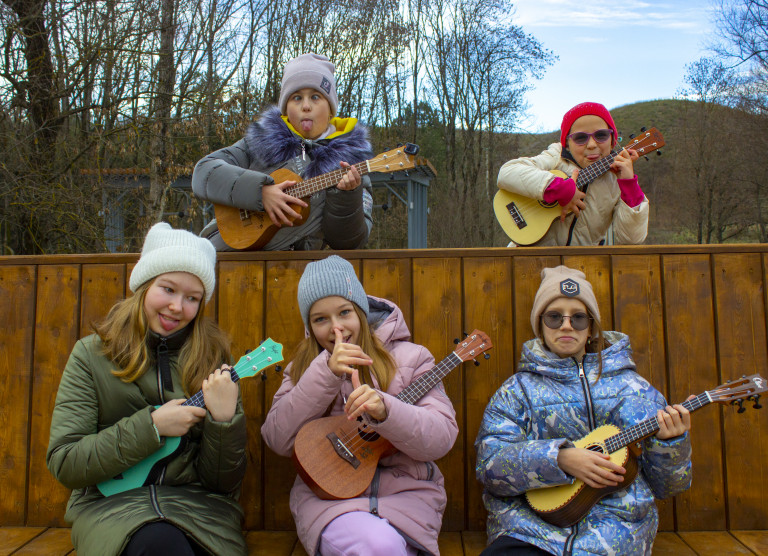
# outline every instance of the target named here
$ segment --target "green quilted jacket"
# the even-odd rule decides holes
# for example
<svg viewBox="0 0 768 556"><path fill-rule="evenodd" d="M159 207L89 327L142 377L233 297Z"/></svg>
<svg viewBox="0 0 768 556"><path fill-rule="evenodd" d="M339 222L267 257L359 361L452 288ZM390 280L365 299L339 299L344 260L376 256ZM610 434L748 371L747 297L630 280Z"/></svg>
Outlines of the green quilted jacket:
<svg viewBox="0 0 768 556"><path fill-rule="evenodd" d="M241 403L231 423L214 422L209 416L192 428L182 441L182 451L166 464L155 484L104 497L94 485L116 476L162 447L153 428L150 414L153 407L175 398L184 398L177 367L177 353L169 353L174 389L161 391L162 383L156 370L150 370L134 383L125 383L112 374L115 364L103 355L101 339L94 334L78 341L73 349L61 379L53 412L47 458L47 466L55 478L72 490L65 517L72 526L72 541L79 556L101 556L120 555L131 535L144 524L156 521L166 521L178 527L213 555L246 554L246 547L241 528L242 512L237 499L246 464L246 425Z"/></svg>

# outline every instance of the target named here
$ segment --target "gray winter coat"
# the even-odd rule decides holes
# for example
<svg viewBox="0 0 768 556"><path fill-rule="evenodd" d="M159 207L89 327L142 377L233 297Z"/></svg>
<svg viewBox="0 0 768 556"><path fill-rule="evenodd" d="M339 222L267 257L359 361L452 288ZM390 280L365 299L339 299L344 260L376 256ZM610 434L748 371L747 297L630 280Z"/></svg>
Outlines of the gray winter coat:
<svg viewBox="0 0 768 556"><path fill-rule="evenodd" d="M306 179L339 169L341 161L353 164L373 158L366 128L358 124L355 118L334 118L331 122L338 130L326 138L317 140L304 139L289 129L275 106L263 113L262 118L248 127L245 138L230 147L211 153L198 162L192 175L192 187L196 196L214 203L256 211L263 211L261 187L275 183L270 173L283 167ZM373 201L369 176L363 176L361 186L350 192L331 187L315 194L310 198L310 215L301 226L283 226L263 249L267 250L298 250L321 249L325 246L339 250L365 247L372 225L372 211ZM232 250L222 241L214 219L200 234L212 241L218 250Z"/></svg>

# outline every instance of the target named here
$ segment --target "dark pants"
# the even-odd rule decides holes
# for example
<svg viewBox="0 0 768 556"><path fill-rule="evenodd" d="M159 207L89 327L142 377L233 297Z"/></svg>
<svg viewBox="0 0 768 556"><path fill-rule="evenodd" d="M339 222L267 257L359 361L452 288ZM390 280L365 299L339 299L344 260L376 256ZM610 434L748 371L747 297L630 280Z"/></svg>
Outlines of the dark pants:
<svg viewBox="0 0 768 556"><path fill-rule="evenodd" d="M179 529L173 525L166 522L152 522L143 526L132 535L128 544L121 556L205 556L206 552L190 539Z"/></svg>
<svg viewBox="0 0 768 556"><path fill-rule="evenodd" d="M518 556L537 556L550 555L550 553L530 544L508 536L500 536L492 543L484 549L480 556L505 556L511 554Z"/></svg>

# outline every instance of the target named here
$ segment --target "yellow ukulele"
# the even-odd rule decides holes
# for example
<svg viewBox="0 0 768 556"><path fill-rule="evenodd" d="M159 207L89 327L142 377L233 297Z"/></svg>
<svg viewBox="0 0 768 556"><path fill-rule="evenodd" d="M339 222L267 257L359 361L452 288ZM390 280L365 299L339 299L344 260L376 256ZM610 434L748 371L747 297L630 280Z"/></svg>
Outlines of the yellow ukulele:
<svg viewBox="0 0 768 556"><path fill-rule="evenodd" d="M496 218L505 232L515 244L525 246L535 244L546 234L554 220L560 217L562 207L557 203L550 203L500 189L494 197L493 204ZM624 148L636 150L642 157L664 146L665 142L661 134L656 128L644 131L626 147L618 147L607 156L579 171L576 182L577 188L582 191L594 180L606 172L616 157ZM564 172L557 170L550 172L561 178L569 178Z"/></svg>
<svg viewBox="0 0 768 556"><path fill-rule="evenodd" d="M635 479L638 471L637 458L641 451L639 441L656 433L660 429L656 416L622 431L613 425L603 425L582 438L573 442L577 448L582 448L610 455L610 460L626 469L625 479L616 486L597 489L589 486L576 478L572 484L528 490L525 496L532 509L545 521L559 527L568 527L580 521L601 498L616 491L624 489ZM753 402L756 409L763 407L758 403L760 394L768 390L766 380L759 375L755 374L719 386L713 390L705 392L681 404L691 413L713 402L739 405L739 413L745 411L743 404L744 398Z"/></svg>
<svg viewBox="0 0 768 556"><path fill-rule="evenodd" d="M260 250L272 239L279 228L273 224L266 212L252 211L214 203L214 211L221 237L228 246L240 250ZM432 166L427 160L417 156L419 149L417 145L409 143L404 146L383 153L372 159L361 162L354 165L362 176L371 172L392 172L413 169L419 166ZM322 190L336 186L346 173L347 169L339 169L302 181L301 177L289 170L282 168L270 174L276 184L289 180L298 182L292 187L283 191L289 195L308 201L308 197ZM294 220L298 226L303 223L310 214L310 206L305 208L298 205L290 205L292 209L301 214L300 218Z"/></svg>

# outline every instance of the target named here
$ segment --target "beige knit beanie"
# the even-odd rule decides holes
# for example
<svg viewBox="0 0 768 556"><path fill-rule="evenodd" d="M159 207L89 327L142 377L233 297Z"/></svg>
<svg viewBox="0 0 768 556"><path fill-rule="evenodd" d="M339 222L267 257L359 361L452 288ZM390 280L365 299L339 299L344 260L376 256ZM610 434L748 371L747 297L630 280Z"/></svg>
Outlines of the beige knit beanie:
<svg viewBox="0 0 768 556"><path fill-rule="evenodd" d="M546 308L551 302L560 297L575 298L583 302L596 322L600 325L600 315L596 298L593 292L592 286L585 276L583 272L562 265L552 268L544 268L541 273L542 281L535 297L531 315L531 323L534 334L537 338L541 338L540 318Z"/></svg>

